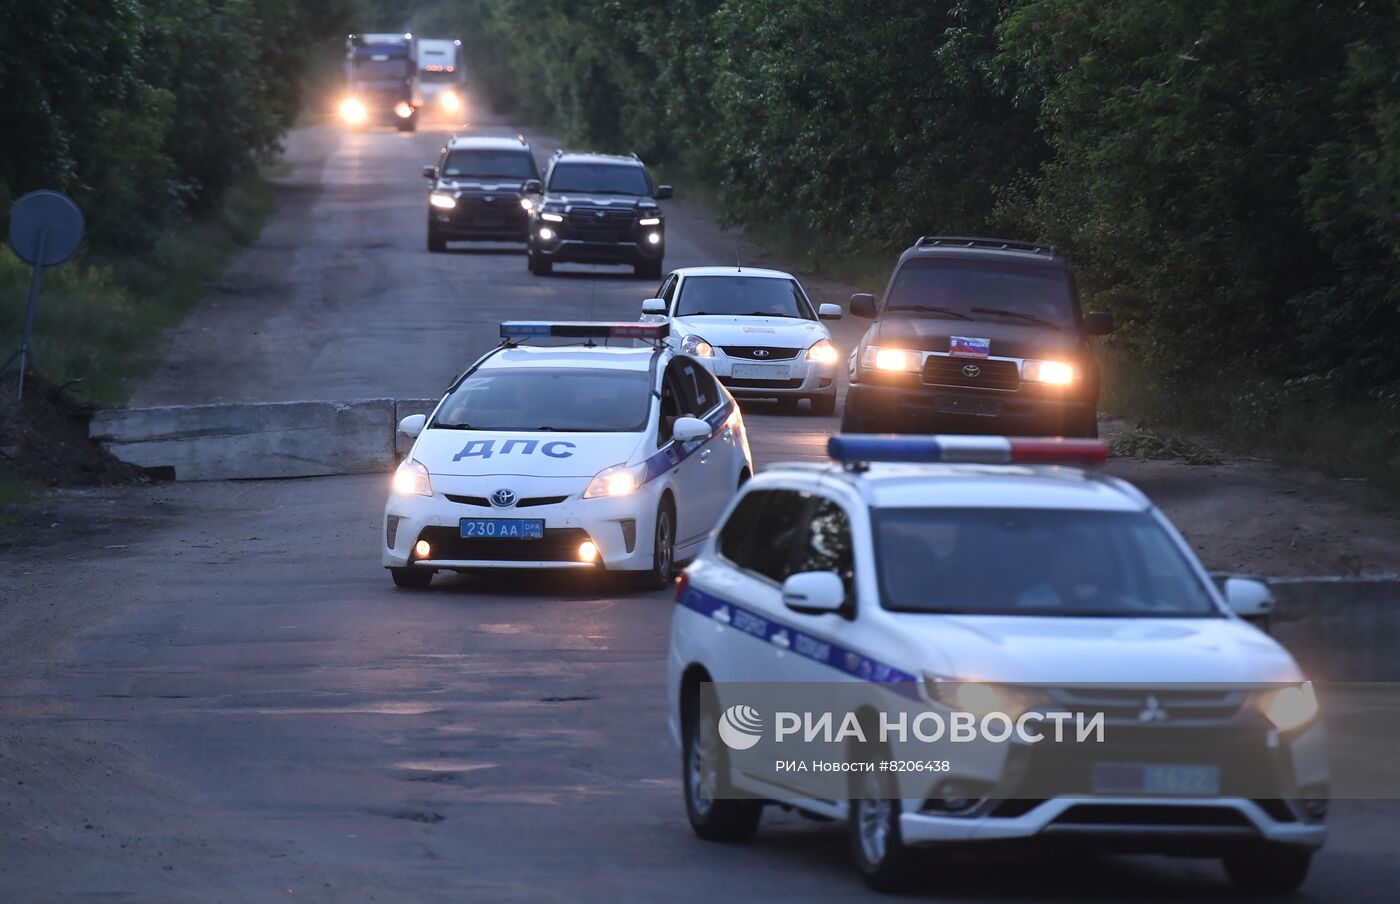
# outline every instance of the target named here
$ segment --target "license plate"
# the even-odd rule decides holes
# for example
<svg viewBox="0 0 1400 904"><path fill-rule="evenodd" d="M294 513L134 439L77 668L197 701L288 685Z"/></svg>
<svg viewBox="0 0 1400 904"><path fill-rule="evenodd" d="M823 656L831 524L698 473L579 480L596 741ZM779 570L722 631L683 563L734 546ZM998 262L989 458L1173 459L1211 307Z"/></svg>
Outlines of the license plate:
<svg viewBox="0 0 1400 904"><path fill-rule="evenodd" d="M1092 778L1093 791L1097 793L1131 793L1198 796L1208 796L1220 793L1219 767L1212 765L1168 765L1100 763L1095 765Z"/></svg>
<svg viewBox="0 0 1400 904"><path fill-rule="evenodd" d="M544 519L509 519L463 518L460 522L460 535L464 538L515 539L542 539L544 530Z"/></svg>
<svg viewBox="0 0 1400 904"><path fill-rule="evenodd" d="M943 413L987 417L994 417L1000 414L1001 400L958 397L940 397L938 401L938 410Z"/></svg>
<svg viewBox="0 0 1400 904"><path fill-rule="evenodd" d="M768 365L734 364L731 371L731 375L736 378L783 380L788 379L790 374L790 367L786 365Z"/></svg>

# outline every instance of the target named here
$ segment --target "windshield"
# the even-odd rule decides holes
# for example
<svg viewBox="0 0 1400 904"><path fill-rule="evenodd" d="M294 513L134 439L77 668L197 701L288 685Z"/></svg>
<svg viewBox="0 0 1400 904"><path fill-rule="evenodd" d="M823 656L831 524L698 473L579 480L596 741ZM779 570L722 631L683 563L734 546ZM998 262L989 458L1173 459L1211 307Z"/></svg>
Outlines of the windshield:
<svg viewBox="0 0 1400 904"><path fill-rule="evenodd" d="M445 178L502 179L521 181L536 178L537 174L532 156L526 151L492 150L452 150L447 155L440 174Z"/></svg>
<svg viewBox="0 0 1400 904"><path fill-rule="evenodd" d="M905 263L898 272L890 289L885 311L921 310L962 319L1037 322L1058 327L1072 325L1074 320L1073 304L1067 275L1060 268L1004 262L995 263L916 258Z"/></svg>
<svg viewBox="0 0 1400 904"><path fill-rule="evenodd" d="M369 82L400 81L406 79L410 73L410 62L405 58L378 60L356 60L353 64L353 71L355 80Z"/></svg>
<svg viewBox="0 0 1400 904"><path fill-rule="evenodd" d="M1211 616L1219 614L1210 596L1171 537L1150 513L1020 509L942 509L890 508L880 510L875 520L883 604L887 609L935 613L1061 616Z"/></svg>
<svg viewBox="0 0 1400 904"><path fill-rule="evenodd" d="M677 306L677 316L693 316L709 314L728 315L757 315L810 320L815 319L798 283L791 279L743 276L738 274L718 276L692 276L684 280Z"/></svg>
<svg viewBox="0 0 1400 904"><path fill-rule="evenodd" d="M467 378L445 399L432 426L440 428L503 431L640 432L647 423L652 392L650 374L640 371L504 368L477 372Z"/></svg>
<svg viewBox="0 0 1400 904"><path fill-rule="evenodd" d="M651 191L645 171L641 166L621 164L560 163L552 169L548 191L553 192L569 193L616 194L648 197Z"/></svg>

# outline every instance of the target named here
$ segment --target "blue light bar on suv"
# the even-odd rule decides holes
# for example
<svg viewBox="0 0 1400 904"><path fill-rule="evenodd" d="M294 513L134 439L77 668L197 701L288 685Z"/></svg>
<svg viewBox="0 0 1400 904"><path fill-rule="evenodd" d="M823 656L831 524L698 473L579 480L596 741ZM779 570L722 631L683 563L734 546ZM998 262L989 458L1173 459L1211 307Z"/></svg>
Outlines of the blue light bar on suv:
<svg viewBox="0 0 1400 904"><path fill-rule="evenodd" d="M1012 438L996 436L969 436L951 435L917 436L849 434L829 437L828 452L831 458L847 465L874 462L941 463L1101 465L1107 461L1107 447L1099 440L1052 437L1040 438Z"/></svg>
<svg viewBox="0 0 1400 904"><path fill-rule="evenodd" d="M669 335L669 322L655 323L561 322L508 321L500 323L500 337L507 340L518 340L532 338L624 339L637 339L651 341L661 341Z"/></svg>

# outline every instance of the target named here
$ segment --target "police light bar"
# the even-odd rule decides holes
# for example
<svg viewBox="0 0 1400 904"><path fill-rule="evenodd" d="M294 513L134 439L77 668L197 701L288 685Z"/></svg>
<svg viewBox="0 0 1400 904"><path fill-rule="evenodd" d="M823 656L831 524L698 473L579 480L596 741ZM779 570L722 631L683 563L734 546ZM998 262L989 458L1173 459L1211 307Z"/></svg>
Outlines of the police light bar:
<svg viewBox="0 0 1400 904"><path fill-rule="evenodd" d="M622 339L637 339L651 341L661 341L669 335L669 322L648 323L566 322L545 322L509 321L500 323L500 336L504 339L514 341L532 338Z"/></svg>
<svg viewBox="0 0 1400 904"><path fill-rule="evenodd" d="M1013 438L993 436L969 436L947 435L920 436L844 434L831 436L828 441L828 453L832 459L848 465L875 462L938 463L1100 465L1107 461L1107 449L1102 441L1090 439L1042 438Z"/></svg>

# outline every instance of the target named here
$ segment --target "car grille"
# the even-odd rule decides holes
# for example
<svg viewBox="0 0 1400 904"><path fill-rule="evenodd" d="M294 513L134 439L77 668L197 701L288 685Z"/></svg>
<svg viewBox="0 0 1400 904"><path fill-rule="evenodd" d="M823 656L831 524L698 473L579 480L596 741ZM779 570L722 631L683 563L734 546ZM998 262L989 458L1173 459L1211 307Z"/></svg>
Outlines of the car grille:
<svg viewBox="0 0 1400 904"><path fill-rule="evenodd" d="M801 387L804 382L801 378L781 380L777 379L753 379L726 377L721 377L721 383L728 387L739 389L796 389Z"/></svg>
<svg viewBox="0 0 1400 904"><path fill-rule="evenodd" d="M1252 828L1252 823L1239 811L1229 807L1217 806L1184 806L1129 804L1080 804L1069 808L1053 821L1051 825L1076 826L1117 826L1121 827L1144 826L1150 827L1169 826L1229 827Z"/></svg>
<svg viewBox="0 0 1400 904"><path fill-rule="evenodd" d="M428 541L432 548L431 560L578 562L578 545L591 538L584 530L577 528L546 528L542 539L530 540L492 538L462 538L457 527L429 526L420 531L419 538Z"/></svg>
<svg viewBox="0 0 1400 904"><path fill-rule="evenodd" d="M750 359L766 361L785 360L795 358L803 350L799 348L790 348L759 346L720 346L721 350L729 357Z"/></svg>
<svg viewBox="0 0 1400 904"><path fill-rule="evenodd" d="M619 209L575 207L569 211L569 225L583 231L614 231L631 229L634 219L634 211L627 209Z"/></svg>
<svg viewBox="0 0 1400 904"><path fill-rule="evenodd" d="M1220 724L1231 721L1245 701L1245 692L1233 689L1189 688L1138 689L1082 687L1059 687L1049 691L1059 710L1090 715L1102 712L1107 724L1141 724L1144 711L1160 710L1176 725Z"/></svg>
<svg viewBox="0 0 1400 904"><path fill-rule="evenodd" d="M567 499L566 494L561 496L533 497L519 499L515 504L514 508L523 508L557 504ZM448 500L455 503L483 507L492 507L488 498L475 496L444 494Z"/></svg>
<svg viewBox="0 0 1400 904"><path fill-rule="evenodd" d="M1017 365L1014 361L990 359L973 359L940 355L930 355L926 361L923 373L923 383L928 384L995 390L1012 391L1018 389L1020 381Z"/></svg>

